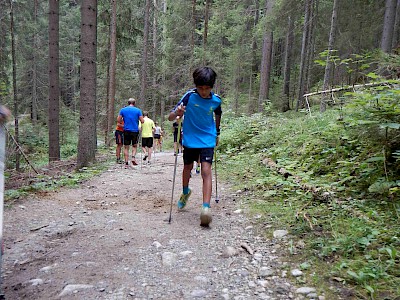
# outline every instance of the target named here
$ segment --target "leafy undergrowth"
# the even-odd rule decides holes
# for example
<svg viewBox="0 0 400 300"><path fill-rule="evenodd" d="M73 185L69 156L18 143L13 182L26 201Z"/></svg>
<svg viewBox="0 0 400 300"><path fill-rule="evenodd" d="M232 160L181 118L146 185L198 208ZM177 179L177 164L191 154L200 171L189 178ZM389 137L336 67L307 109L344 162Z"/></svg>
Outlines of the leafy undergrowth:
<svg viewBox="0 0 400 300"><path fill-rule="evenodd" d="M326 294L328 299L333 299L338 292L346 298L373 299L395 299L400 293L400 228L399 219L400 209L399 196L400 178L396 139L389 139L385 128L370 126L352 126L350 117L343 119L342 111L330 110L323 114L313 113L313 117L292 113L267 117L260 115L238 118L229 117L229 113L225 114L219 149L219 165L221 176L234 182L242 191L246 191L253 213L262 215L276 229L289 228L291 235L295 237L287 251L287 256L309 275L303 278L302 284L313 284ZM280 172L262 163L265 158L272 158L278 168L284 168L286 172Z"/></svg>

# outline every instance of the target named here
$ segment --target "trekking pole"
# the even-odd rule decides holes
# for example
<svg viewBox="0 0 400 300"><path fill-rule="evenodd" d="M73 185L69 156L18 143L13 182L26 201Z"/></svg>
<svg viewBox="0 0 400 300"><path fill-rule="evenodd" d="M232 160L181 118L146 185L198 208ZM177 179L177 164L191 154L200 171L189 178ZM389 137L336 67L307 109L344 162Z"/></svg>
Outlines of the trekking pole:
<svg viewBox="0 0 400 300"><path fill-rule="evenodd" d="M218 188L217 171L217 149L215 149L214 157L215 161L214 159L215 176L215 188L216 186L215 194L216 192L215 198L215 202L217 203L219 202L218 193Z"/></svg>
<svg viewBox="0 0 400 300"><path fill-rule="evenodd" d="M175 154L174 172L173 177L173 181L172 190L170 207L169 220L169 224L171 223L172 211L173 198L174 194L175 180L176 176L177 162L179 147L177 147L174 154ZM179 119L178 122L178 133L177 137L178 143L180 138L181 123L181 119Z"/></svg>

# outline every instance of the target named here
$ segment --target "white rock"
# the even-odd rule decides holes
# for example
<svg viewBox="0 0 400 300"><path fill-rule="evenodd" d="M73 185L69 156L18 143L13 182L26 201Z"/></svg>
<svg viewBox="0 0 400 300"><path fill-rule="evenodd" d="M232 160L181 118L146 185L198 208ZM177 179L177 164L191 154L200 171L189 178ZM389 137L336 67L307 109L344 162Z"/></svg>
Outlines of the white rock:
<svg viewBox="0 0 400 300"><path fill-rule="evenodd" d="M222 257L228 258L234 256L238 255L238 251L233 247L229 246L227 246L223 252L222 255Z"/></svg>
<svg viewBox="0 0 400 300"><path fill-rule="evenodd" d="M261 267L259 271L259 276L261 277L265 277L272 276L275 272L271 268L267 267Z"/></svg>
<svg viewBox="0 0 400 300"><path fill-rule="evenodd" d="M162 245L162 244L157 241L154 241L152 244L152 246L156 247L157 249L163 246Z"/></svg>
<svg viewBox="0 0 400 300"><path fill-rule="evenodd" d="M260 286L264 287L264 288L268 286L268 281L266 280L258 280L258 282L257 282Z"/></svg>
<svg viewBox="0 0 400 300"><path fill-rule="evenodd" d="M208 278L204 276L198 276L194 277L195 280L201 282L206 283L208 282Z"/></svg>
<svg viewBox="0 0 400 300"><path fill-rule="evenodd" d="M255 260L260 261L262 260L263 256L261 253L255 253L253 257L254 257Z"/></svg>
<svg viewBox="0 0 400 300"><path fill-rule="evenodd" d="M297 269L293 269L291 272L292 276L297 277L302 276L303 274L303 272L301 270Z"/></svg>
<svg viewBox="0 0 400 300"><path fill-rule="evenodd" d="M286 230L275 230L273 233L274 238L281 238L287 235L288 233L288 231Z"/></svg>
<svg viewBox="0 0 400 300"><path fill-rule="evenodd" d="M93 285L77 284L73 284L65 286L63 290L58 296L61 297L75 293L80 290L93 288Z"/></svg>
<svg viewBox="0 0 400 300"><path fill-rule="evenodd" d="M189 250L185 251L180 252L180 255L184 257L191 256L189 255L193 254L193 252Z"/></svg>
<svg viewBox="0 0 400 300"><path fill-rule="evenodd" d="M48 272L54 267L50 266L47 266L42 268L38 271L44 272Z"/></svg>
<svg viewBox="0 0 400 300"><path fill-rule="evenodd" d="M166 266L171 266L176 263L177 255L175 253L169 252L165 252L161 254L162 260L163 265Z"/></svg>
<svg viewBox="0 0 400 300"><path fill-rule="evenodd" d="M194 290L193 292L192 290L191 296L196 297L205 297L207 295L207 291L203 290Z"/></svg>
<svg viewBox="0 0 400 300"><path fill-rule="evenodd" d="M316 289L311 287L300 287L302 288L298 288L296 291L297 294L302 294L307 295L307 294L316 292Z"/></svg>
<svg viewBox="0 0 400 300"><path fill-rule="evenodd" d="M240 209L236 210L232 213L238 214L241 214L242 212L242 210Z"/></svg>
<svg viewBox="0 0 400 300"><path fill-rule="evenodd" d="M317 293L311 293L307 295L308 298L313 299L317 299L318 296Z"/></svg>
<svg viewBox="0 0 400 300"><path fill-rule="evenodd" d="M43 284L44 281L42 279L38 278L34 279L32 279L27 282L31 283L32 286L35 286Z"/></svg>

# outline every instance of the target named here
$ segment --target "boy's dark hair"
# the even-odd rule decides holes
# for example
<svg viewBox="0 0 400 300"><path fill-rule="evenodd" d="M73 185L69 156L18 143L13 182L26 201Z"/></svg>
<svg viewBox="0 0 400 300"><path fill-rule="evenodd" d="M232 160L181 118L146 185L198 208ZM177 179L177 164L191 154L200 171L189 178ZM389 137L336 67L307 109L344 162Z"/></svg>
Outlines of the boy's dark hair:
<svg viewBox="0 0 400 300"><path fill-rule="evenodd" d="M194 84L197 86L208 86L213 87L215 83L217 75L215 71L212 68L208 67L200 67L194 70L193 74Z"/></svg>
<svg viewBox="0 0 400 300"><path fill-rule="evenodd" d="M148 113L149 115L148 111L144 111L143 114L143 116L147 116L148 118Z"/></svg>

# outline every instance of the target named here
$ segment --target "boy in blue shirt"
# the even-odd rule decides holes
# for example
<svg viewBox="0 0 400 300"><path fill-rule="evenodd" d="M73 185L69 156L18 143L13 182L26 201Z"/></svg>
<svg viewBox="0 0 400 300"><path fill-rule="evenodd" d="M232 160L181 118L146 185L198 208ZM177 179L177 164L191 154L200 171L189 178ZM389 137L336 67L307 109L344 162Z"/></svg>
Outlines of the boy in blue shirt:
<svg viewBox="0 0 400 300"><path fill-rule="evenodd" d="M196 69L193 73L195 88L186 92L171 112L168 119L171 121L175 120L177 116L183 117L183 138L182 142L184 149L183 153L184 167L182 175L183 192L178 202L178 208L183 210L191 194L191 189L189 188L190 174L193 167L193 163L200 157L201 169L201 173L203 181L203 203L200 216L200 226L208 226L212 220L210 209L210 204L212 189L212 162L215 148L218 142L218 137L220 130L220 122L222 113L221 106L221 98L212 92L217 75L214 70L208 67L202 67Z"/></svg>

